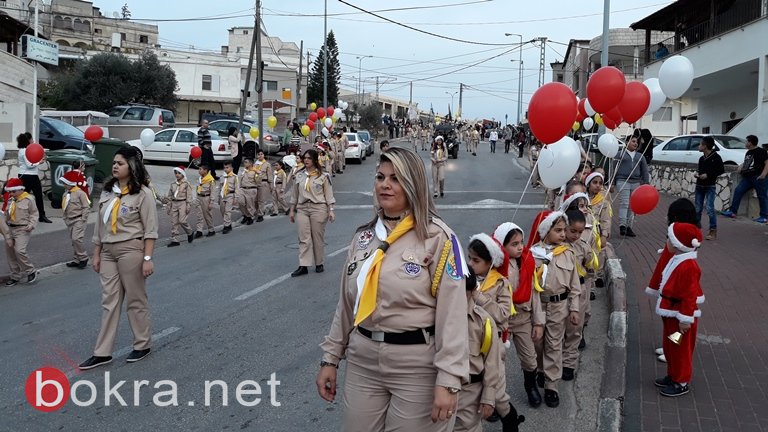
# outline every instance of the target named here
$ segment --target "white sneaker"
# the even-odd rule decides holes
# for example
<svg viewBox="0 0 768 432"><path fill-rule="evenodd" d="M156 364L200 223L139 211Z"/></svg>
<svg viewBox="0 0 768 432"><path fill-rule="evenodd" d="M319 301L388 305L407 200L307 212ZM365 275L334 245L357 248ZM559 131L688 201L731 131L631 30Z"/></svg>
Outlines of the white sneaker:
<svg viewBox="0 0 768 432"><path fill-rule="evenodd" d="M664 354L663 348L657 348L655 349L655 353L658 357L659 356Z"/></svg>
<svg viewBox="0 0 768 432"><path fill-rule="evenodd" d="M667 363L667 361L665 355L661 354L663 355L659 355L657 358L658 361L663 363Z"/></svg>

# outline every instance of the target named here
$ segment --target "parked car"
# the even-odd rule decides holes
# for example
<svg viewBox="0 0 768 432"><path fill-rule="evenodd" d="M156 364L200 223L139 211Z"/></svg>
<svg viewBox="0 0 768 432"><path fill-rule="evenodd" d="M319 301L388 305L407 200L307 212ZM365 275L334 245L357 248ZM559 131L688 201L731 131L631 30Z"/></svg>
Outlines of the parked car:
<svg viewBox="0 0 768 432"><path fill-rule="evenodd" d="M361 139L365 142L366 146L366 155L373 155L375 150L374 145L371 134L368 130L358 130L357 133Z"/></svg>
<svg viewBox="0 0 768 432"><path fill-rule="evenodd" d="M175 127L175 117L172 111L154 105L132 104L126 104L113 107L109 109L107 113L110 116L110 125L135 125L158 126L166 128L171 128Z"/></svg>
<svg viewBox="0 0 768 432"><path fill-rule="evenodd" d="M655 161L697 164L702 154L697 150L702 138L707 135L699 134L692 134L678 136L670 139L653 149L653 157ZM747 152L746 143L744 139L738 137L725 135L712 135L715 141L716 148L725 165L737 165L742 163Z"/></svg>
<svg viewBox="0 0 768 432"><path fill-rule="evenodd" d="M41 116L39 120L39 139L40 143L45 149L52 150L57 150L67 148L86 150L93 152L94 148L93 144L84 138L84 132L76 127L70 124L58 119Z"/></svg>
<svg viewBox="0 0 768 432"><path fill-rule="evenodd" d="M89 126L94 125L99 126L102 130L104 138L109 138L109 116L103 112L95 111L65 111L45 110L41 112L41 116L61 120L76 127L84 132Z"/></svg>
<svg viewBox="0 0 768 432"><path fill-rule="evenodd" d="M172 162L187 163L191 162L190 149L198 145L197 138L197 133L199 128L170 128L159 131L155 133L155 141L148 146L143 146L140 139L127 141L131 145L138 148L142 153L144 159L151 161ZM216 131L211 131L212 147L215 161L223 161L231 158L231 154L227 147L227 141L221 137Z"/></svg>
<svg viewBox="0 0 768 432"><path fill-rule="evenodd" d="M241 129L241 133L244 138L243 144L250 142L255 143L258 150L259 149L264 150L265 154L277 154L281 149L281 141L282 137L276 134L263 131L262 134L264 138L264 145L260 146L257 139L254 139L250 134L250 130L255 124L248 122L243 122ZM237 128L238 124L238 120L228 119L209 122L209 129L217 131L221 137L227 137L229 128L233 127Z"/></svg>
<svg viewBox="0 0 768 432"><path fill-rule="evenodd" d="M344 133L349 142L348 146L345 150L345 159L357 161L357 163L362 164L362 161L366 159L364 148L365 144L357 133Z"/></svg>

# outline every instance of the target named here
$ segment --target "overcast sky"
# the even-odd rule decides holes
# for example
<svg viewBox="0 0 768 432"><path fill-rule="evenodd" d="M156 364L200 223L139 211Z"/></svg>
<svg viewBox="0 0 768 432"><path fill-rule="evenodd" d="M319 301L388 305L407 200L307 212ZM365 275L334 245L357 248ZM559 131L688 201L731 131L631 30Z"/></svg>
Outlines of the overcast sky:
<svg viewBox="0 0 768 432"><path fill-rule="evenodd" d="M390 0L385 2L370 0L343 0L368 11L387 9L424 7L412 10L376 12L383 17L443 36L471 42L512 45L498 46L464 43L420 33L363 13L337 0L328 0L328 29L336 34L342 67L342 87L354 90L358 79L358 56L374 56L362 60L362 77L366 92L375 91L375 77L379 75L380 93L405 100L409 100L409 82L413 80L413 99L421 109L429 109L431 103L437 113L445 114L451 102L451 93L459 91L459 82L471 86L463 91L463 118L503 118L508 114L510 123L517 119L518 64L509 62L520 54L514 48L520 37L505 37L504 33L521 33L524 41L546 36L551 42L546 45L546 82L551 80L550 62L561 60L570 39L590 39L602 33L603 1L542 0L534 1L502 0ZM241 0L212 1L192 0L158 2L146 0L127 0L132 18L165 19L212 17L233 17L226 19L179 22L158 22L160 43L168 48L220 50L227 42L227 29L236 26L252 26L255 1ZM264 23L269 34L287 41L304 41L304 47L316 54L323 42L323 0L262 0ZM611 28L624 28L672 2L660 0L612 0ZM523 50L523 113L530 97L538 86L539 47L528 43ZM119 9L125 0L93 0L107 17ZM458 106L458 94L453 98L454 114ZM482 61L476 66L460 69Z"/></svg>

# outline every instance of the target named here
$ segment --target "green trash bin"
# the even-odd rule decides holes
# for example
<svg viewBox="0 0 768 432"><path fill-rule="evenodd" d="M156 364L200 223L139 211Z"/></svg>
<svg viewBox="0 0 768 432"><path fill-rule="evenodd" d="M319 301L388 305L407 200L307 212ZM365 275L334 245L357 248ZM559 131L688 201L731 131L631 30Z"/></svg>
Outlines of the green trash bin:
<svg viewBox="0 0 768 432"><path fill-rule="evenodd" d="M115 152L122 147L128 147L131 145L121 140L108 138L104 138L94 143L94 155L98 162L95 170L94 183L100 183L110 177L111 177L112 163Z"/></svg>
<svg viewBox="0 0 768 432"><path fill-rule="evenodd" d="M50 165L51 181L51 189L48 195L53 208L60 208L62 198L65 192L65 188L60 179L67 171L71 170L75 162L83 162L85 165L85 174L89 188L92 192L94 185L97 165L99 161L95 158L91 152L87 151L71 149L62 149L47 152L47 159Z"/></svg>

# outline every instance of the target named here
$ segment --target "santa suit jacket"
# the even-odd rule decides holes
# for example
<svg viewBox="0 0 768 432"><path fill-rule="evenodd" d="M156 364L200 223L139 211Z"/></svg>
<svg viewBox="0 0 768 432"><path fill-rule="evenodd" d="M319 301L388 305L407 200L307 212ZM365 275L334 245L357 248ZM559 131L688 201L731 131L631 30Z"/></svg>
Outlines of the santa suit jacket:
<svg viewBox="0 0 768 432"><path fill-rule="evenodd" d="M663 317L675 318L684 323L693 323L695 319L701 316L698 305L703 303L705 299L700 283L701 271L696 261L697 251L671 256L661 275L661 280L658 291L651 289L645 290L650 294L657 293L656 313Z"/></svg>

